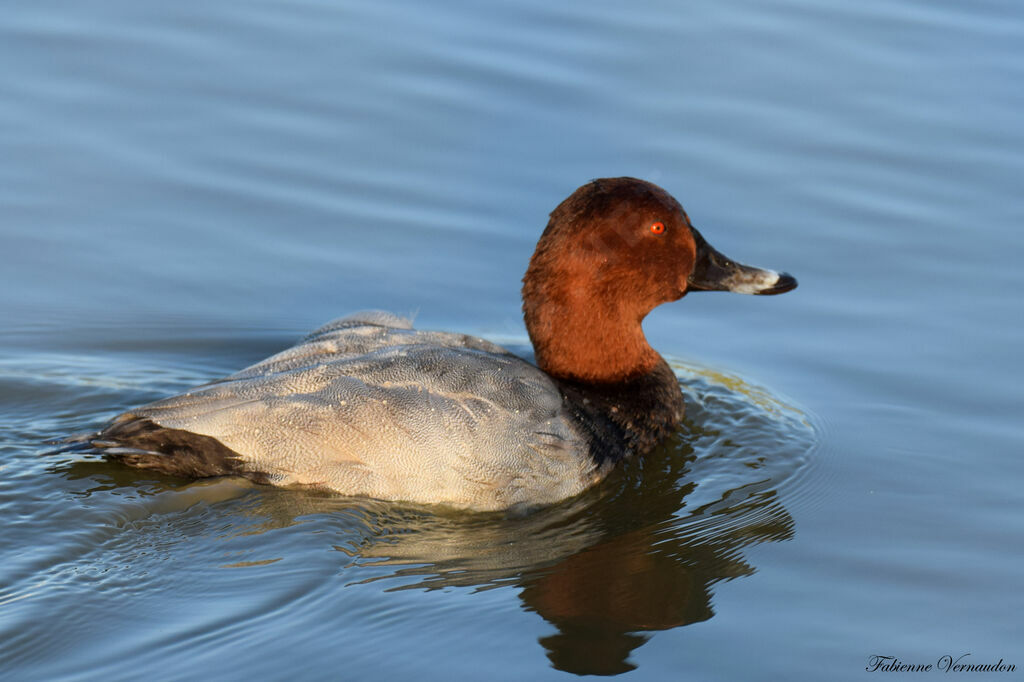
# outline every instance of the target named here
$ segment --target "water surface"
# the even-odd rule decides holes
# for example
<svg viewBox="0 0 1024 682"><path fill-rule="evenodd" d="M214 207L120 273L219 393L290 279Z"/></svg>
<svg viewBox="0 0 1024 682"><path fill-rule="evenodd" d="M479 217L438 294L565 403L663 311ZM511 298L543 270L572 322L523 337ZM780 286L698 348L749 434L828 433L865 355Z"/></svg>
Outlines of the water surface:
<svg viewBox="0 0 1024 682"><path fill-rule="evenodd" d="M636 679L859 679L875 653L933 665L943 655L1023 666L1020 577L1024 564L1021 274L1024 214L1024 10L1010 2L718 3L467 3L184 2L163 6L46 0L10 9L0 27L0 540L0 676L15 679L259 678L542 679L627 672ZM634 175L659 183L678 197L711 244L739 260L794 273L801 288L775 299L697 293L654 312L644 324L650 342L673 362L690 403L686 426L659 450L580 497L527 516L461 514L220 480L191 482L132 471L79 452L45 456L47 439L97 428L120 411L229 373L280 349L333 317L372 307L415 315L418 327L459 330L529 351L519 312L519 280L550 210L583 181L607 175Z"/></svg>

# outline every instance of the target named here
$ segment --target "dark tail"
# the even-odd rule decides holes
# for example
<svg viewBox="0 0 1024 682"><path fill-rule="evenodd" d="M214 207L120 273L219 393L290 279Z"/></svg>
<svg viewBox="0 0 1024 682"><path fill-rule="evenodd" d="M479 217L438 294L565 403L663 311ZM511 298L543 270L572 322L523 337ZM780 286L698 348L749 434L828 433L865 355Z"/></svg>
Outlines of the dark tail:
<svg viewBox="0 0 1024 682"><path fill-rule="evenodd" d="M202 478L229 475L240 475L258 482L266 482L266 475L247 469L241 456L213 437L161 426L148 418L126 413L99 433L80 434L64 439L56 452L94 450L113 460L138 468L186 478Z"/></svg>

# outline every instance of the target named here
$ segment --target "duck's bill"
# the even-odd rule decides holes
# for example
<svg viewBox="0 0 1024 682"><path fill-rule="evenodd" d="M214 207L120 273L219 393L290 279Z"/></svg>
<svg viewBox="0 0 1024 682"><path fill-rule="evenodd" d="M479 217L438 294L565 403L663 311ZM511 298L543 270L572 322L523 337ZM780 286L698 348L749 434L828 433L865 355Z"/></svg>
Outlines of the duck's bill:
<svg viewBox="0 0 1024 682"><path fill-rule="evenodd" d="M797 280L789 274L744 265L731 260L710 246L704 238L695 228L691 228L697 247L695 267L688 279L687 291L728 291L737 293L759 295L773 295L787 292L797 287Z"/></svg>

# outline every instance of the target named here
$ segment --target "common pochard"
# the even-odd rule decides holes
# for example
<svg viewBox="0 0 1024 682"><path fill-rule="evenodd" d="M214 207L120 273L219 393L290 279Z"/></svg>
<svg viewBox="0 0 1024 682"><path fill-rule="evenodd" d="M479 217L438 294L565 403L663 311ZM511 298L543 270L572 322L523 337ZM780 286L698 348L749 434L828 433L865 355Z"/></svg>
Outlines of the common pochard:
<svg viewBox="0 0 1024 682"><path fill-rule="evenodd" d="M713 249L693 226L679 203L659 186L633 178L595 179L576 190L552 212L524 277L522 290L525 325L535 350L536 366L486 340L456 333L413 330L411 321L385 312L362 312L333 321L286 350L226 378L126 412L88 439L92 446L131 466L187 477L239 475L267 485L323 487L348 495L486 510L547 504L572 496L599 482L623 457L643 455L679 427L685 404L676 375L646 340L640 323L653 308L694 291L723 290L751 294L779 294L797 287L792 276L738 264Z"/></svg>

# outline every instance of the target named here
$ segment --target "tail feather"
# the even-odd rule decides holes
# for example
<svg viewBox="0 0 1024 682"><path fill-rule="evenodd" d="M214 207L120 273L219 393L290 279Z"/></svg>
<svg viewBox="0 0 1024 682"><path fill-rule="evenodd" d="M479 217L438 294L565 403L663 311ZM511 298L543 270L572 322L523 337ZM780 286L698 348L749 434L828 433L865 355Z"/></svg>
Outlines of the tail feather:
<svg viewBox="0 0 1024 682"><path fill-rule="evenodd" d="M129 414L125 414L98 434L92 434L87 444L112 459L136 468L151 470L170 475L192 478L199 478L228 475L241 475L258 482L267 482L264 473L248 470L242 457L213 437L161 426L148 418Z"/></svg>

